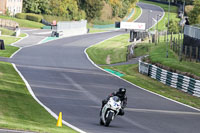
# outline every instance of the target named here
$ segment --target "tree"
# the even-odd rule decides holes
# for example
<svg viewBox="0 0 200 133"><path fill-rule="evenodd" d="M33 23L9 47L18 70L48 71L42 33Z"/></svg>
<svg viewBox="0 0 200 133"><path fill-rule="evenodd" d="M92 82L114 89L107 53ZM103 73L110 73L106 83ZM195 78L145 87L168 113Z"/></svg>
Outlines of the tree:
<svg viewBox="0 0 200 133"><path fill-rule="evenodd" d="M170 20L169 23L169 33L179 33L180 29L180 27L178 21ZM166 25L167 27L167 24Z"/></svg>
<svg viewBox="0 0 200 133"><path fill-rule="evenodd" d="M200 20L200 0L195 0L194 2L194 6L193 10L189 13L189 20L190 24L198 24L200 22L199 18Z"/></svg>
<svg viewBox="0 0 200 133"><path fill-rule="evenodd" d="M103 7L103 1L101 0L85 0L84 4L83 2L84 6L83 7L86 13L87 17L89 21L92 19L99 18L101 14L101 11Z"/></svg>
<svg viewBox="0 0 200 133"><path fill-rule="evenodd" d="M48 14L50 13L49 6L49 0L23 0L23 12L29 13L44 14Z"/></svg>
<svg viewBox="0 0 200 133"><path fill-rule="evenodd" d="M85 14L84 11L80 10L79 9L77 3L77 1L71 0L50 0L50 8L52 9L52 13L51 13L52 15L61 16L68 18L70 20L78 20L83 19L85 18Z"/></svg>

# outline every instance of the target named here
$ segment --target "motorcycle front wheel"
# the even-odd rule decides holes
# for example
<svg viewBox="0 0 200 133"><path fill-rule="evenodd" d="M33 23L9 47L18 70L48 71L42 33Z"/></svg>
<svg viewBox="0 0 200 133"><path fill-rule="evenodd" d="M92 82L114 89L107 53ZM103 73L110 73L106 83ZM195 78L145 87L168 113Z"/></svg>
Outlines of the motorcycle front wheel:
<svg viewBox="0 0 200 133"><path fill-rule="evenodd" d="M103 121L100 117L100 122L99 123L100 125L104 125Z"/></svg>
<svg viewBox="0 0 200 133"><path fill-rule="evenodd" d="M107 116L106 120L105 126L107 126L107 128L112 120L112 118L114 114L113 112L109 112L108 117Z"/></svg>

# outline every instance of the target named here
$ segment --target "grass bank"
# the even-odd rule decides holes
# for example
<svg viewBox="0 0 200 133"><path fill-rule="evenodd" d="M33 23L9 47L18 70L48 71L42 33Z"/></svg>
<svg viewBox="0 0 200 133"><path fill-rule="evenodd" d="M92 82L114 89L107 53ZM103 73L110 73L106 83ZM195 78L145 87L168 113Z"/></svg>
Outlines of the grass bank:
<svg viewBox="0 0 200 133"><path fill-rule="evenodd" d="M14 31L6 29L7 28L2 28L0 27L1 34L4 35L8 35L12 36L16 33Z"/></svg>
<svg viewBox="0 0 200 133"><path fill-rule="evenodd" d="M169 56L170 57L166 58L166 43L160 43L157 47L153 49L150 53L149 59L150 59L152 63L158 63L171 68L177 70L184 72L186 72L196 75L200 77L200 63L195 62L183 61L181 61L180 63L179 58L169 47Z"/></svg>
<svg viewBox="0 0 200 133"><path fill-rule="evenodd" d="M19 49L19 48L11 46L9 45L19 40L21 39L19 38L18 38L10 36L11 37L5 36L0 36L0 39L4 40L5 46L5 50L0 50L0 57L10 57L13 53Z"/></svg>
<svg viewBox="0 0 200 133"><path fill-rule="evenodd" d="M100 66L103 68L111 69L119 72L125 75L125 76L121 77L141 87L151 91L169 98L200 109L200 98L195 97L174 88L172 88L157 81L147 76L143 75L138 72L138 65L136 64L131 64L133 65L112 66L114 67L108 66ZM104 62L105 64L105 57L106 57L110 54L110 56L114 56L112 55L121 51L120 47L123 47L125 42L121 39L118 39L129 35L121 35L121 36L108 40L103 43L95 45L89 48L88 48L87 52L88 54L96 64L99 64L99 62ZM150 53L150 57L157 59L155 60L157 63L157 60L163 61L167 62L176 60L178 58L173 58L177 56L175 56L173 51L169 50L169 57L167 60L165 57L166 44L160 44L156 46L154 45L156 44L143 44L137 47L140 48L141 55L143 55L147 53ZM120 56L116 56L116 58L112 58L113 62L116 62ZM170 63L176 65L179 62L172 62ZM147 50L145 45L149 45L149 49ZM100 53L102 55L97 56L96 53ZM188 64L181 64L186 67L187 67ZM126 42L126 46L127 44L129 42ZM115 51L116 52L111 52L111 51ZM98 49L98 51L95 50Z"/></svg>
<svg viewBox="0 0 200 133"><path fill-rule="evenodd" d="M184 60L180 62L179 59L178 55L171 49L170 48L164 41L163 37L161 37L161 42L157 45L156 45L152 43L145 43L137 44L134 50L135 51L135 55L136 57L144 55L149 55L149 57L148 57L152 63L156 64L157 63L162 64L160 65L166 66L174 70L177 70L181 72L186 72L197 76L200 77L200 64L199 62L195 62L185 61ZM166 52L168 48L168 58L166 58ZM178 38L178 34L177 34L172 37ZM169 37L170 39L170 36Z"/></svg>
<svg viewBox="0 0 200 133"><path fill-rule="evenodd" d="M19 25L20 27L31 28L42 28L44 25L40 23L36 22L23 19L18 19L14 17L12 17L4 16L0 15L0 19L6 19L16 21Z"/></svg>
<svg viewBox="0 0 200 133"><path fill-rule="evenodd" d="M12 65L8 63L0 62L0 109L0 128L4 128L22 130L41 132L56 133L75 133L75 131L65 126L61 128L56 127L56 119L55 119L43 108L35 101L29 93L24 83L18 74L14 69Z"/></svg>
<svg viewBox="0 0 200 133"><path fill-rule="evenodd" d="M101 43L93 46L92 48L87 49L87 52L90 58L97 64L111 64L115 63L122 62L126 61L126 54L127 48L126 46L130 44L128 42L129 38L129 34L125 34L114 38Z"/></svg>

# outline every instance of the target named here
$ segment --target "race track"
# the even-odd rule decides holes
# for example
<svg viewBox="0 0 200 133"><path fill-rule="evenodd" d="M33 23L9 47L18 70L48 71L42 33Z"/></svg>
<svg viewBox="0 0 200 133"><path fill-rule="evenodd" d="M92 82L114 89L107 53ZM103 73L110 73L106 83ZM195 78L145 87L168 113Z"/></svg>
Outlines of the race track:
<svg viewBox="0 0 200 133"><path fill-rule="evenodd" d="M111 32L85 35L70 37L57 40L35 46L24 48L13 57L11 62L15 63L18 69L27 80L36 96L41 102L57 114L62 111L63 115L63 119L73 125L89 133L186 133L190 132L195 133L199 133L200 129L199 125L200 121L200 115L198 111L161 97L146 91L124 81L95 67L88 59L84 52L87 47L107 39L125 33L122 31ZM124 117L118 117L111 123L110 127L99 126L99 111L102 99L103 99L109 94L114 91L119 87L123 87L127 88L128 105ZM146 14L142 14L140 18L136 22L148 22ZM160 8L154 6L151 10L162 13ZM144 8L148 5L140 3Z"/></svg>

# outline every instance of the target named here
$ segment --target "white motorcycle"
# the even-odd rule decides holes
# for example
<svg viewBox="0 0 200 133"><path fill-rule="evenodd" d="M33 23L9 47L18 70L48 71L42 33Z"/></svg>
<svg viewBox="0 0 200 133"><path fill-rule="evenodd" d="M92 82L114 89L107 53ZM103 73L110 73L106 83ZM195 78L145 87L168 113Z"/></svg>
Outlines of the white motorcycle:
<svg viewBox="0 0 200 133"><path fill-rule="evenodd" d="M114 116L117 116L120 111L121 107L122 109L121 104L121 102L119 98L120 97L114 96L112 97L110 97L110 98L107 103L108 104L105 104L100 113L101 114L100 117L100 125L102 125L109 126L110 122L116 117Z"/></svg>

